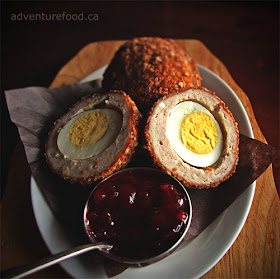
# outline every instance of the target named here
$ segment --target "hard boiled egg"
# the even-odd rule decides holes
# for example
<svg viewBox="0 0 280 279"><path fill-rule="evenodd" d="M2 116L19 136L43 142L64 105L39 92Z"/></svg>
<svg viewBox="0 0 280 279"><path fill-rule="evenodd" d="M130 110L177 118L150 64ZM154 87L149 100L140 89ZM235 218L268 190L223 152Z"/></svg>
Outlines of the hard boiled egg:
<svg viewBox="0 0 280 279"><path fill-rule="evenodd" d="M81 113L75 116L69 121L65 125L60 131L57 138L57 145L61 153L72 159L86 159L101 153L115 140L122 126L122 116L117 111L110 109L95 109Z"/></svg>
<svg viewBox="0 0 280 279"><path fill-rule="evenodd" d="M205 107L198 103L193 101L184 101L177 104L172 110L167 120L167 137L173 149L182 160L196 167L208 167L215 163L220 157L223 147L223 136L219 125L211 113Z"/></svg>

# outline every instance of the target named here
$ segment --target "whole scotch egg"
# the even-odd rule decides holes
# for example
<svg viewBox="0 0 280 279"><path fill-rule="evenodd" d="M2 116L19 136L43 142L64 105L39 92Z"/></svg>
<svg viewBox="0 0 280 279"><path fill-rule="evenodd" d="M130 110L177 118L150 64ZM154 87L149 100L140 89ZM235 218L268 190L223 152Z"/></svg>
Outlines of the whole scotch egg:
<svg viewBox="0 0 280 279"><path fill-rule="evenodd" d="M151 109L145 129L146 147L150 154L155 164L171 175L175 177L183 183L186 187L197 188L206 188L215 187L230 177L235 171L238 160L239 148L239 133L237 124L232 114L223 101L210 91L204 88L188 88L187 90L164 97L158 100Z"/></svg>
<svg viewBox="0 0 280 279"><path fill-rule="evenodd" d="M195 61L176 41L167 38L151 37L135 38L124 43L115 54L107 68L104 74L102 85L105 89L119 89L129 93L130 96L135 102L142 113L146 113L159 98L172 93L181 91L182 88L201 85L201 78Z"/></svg>
<svg viewBox="0 0 280 279"><path fill-rule="evenodd" d="M128 95L121 91L110 91L107 93L98 93L83 98L73 106L72 106L68 112L56 121L47 139L45 153L47 162L53 171L65 179L74 183L89 184L96 180L104 178L125 166L130 160L138 143L138 128L141 117L137 107Z"/></svg>

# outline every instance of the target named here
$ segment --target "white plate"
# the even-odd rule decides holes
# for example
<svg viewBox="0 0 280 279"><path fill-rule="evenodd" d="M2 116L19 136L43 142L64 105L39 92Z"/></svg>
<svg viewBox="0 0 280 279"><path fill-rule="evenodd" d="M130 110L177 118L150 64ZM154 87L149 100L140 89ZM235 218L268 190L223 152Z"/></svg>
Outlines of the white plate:
<svg viewBox="0 0 280 279"><path fill-rule="evenodd" d="M199 235L186 243L171 255L163 260L159 262L146 267L138 268L130 268L113 278L174 278L199 278L209 271L223 256L228 250L234 242L239 234L245 222L249 212L253 198L255 189L255 181L234 202L231 206L227 209L209 226ZM70 238L65 228L58 222L51 212L33 178L31 181L31 191L32 201L35 217L40 231L44 240L51 253L56 253L76 245L76 241ZM233 114L236 120L239 124L240 133L253 138L253 134L249 119L241 102L231 88L219 77L204 67L199 65L199 70L203 80L202 81L203 86L215 92L227 105ZM73 278L106 278L103 267L90 261L90 254L87 254L67 260L60 264ZM98 78L102 78L106 65L81 81L87 81Z"/></svg>

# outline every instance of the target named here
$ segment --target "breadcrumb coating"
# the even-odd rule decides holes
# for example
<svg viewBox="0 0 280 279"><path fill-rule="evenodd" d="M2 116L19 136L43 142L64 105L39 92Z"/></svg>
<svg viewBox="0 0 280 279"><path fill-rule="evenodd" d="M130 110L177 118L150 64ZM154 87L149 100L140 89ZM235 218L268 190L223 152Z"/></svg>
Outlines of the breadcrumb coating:
<svg viewBox="0 0 280 279"><path fill-rule="evenodd" d="M171 39L166 39L155 37L142 37L140 38L135 38L123 44L115 54L104 74L103 85L104 89L115 89L124 90L136 103L140 111L147 112L152 106L155 101L164 96L180 91L184 88L201 85L201 78L195 61L183 50L181 46Z"/></svg>

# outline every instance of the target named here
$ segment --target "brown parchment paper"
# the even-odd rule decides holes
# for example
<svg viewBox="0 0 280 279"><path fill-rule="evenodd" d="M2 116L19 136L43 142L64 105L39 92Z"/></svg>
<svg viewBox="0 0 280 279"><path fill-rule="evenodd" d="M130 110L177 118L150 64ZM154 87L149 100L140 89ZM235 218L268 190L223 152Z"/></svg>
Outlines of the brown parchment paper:
<svg viewBox="0 0 280 279"><path fill-rule="evenodd" d="M11 119L17 127L24 146L27 159L33 176L55 217L65 224L69 233L76 239L78 243L83 243L87 240L83 228L83 209L88 196L97 183L87 186L68 183L53 173L46 163L44 154L47 135L53 124L60 116L68 111L70 107L82 97L97 92L102 92L100 79L91 82L68 85L52 89L40 87L31 87L6 91L5 96ZM255 180L261 175L272 162L277 153L276 149L262 142L240 135L240 156L236 172L231 178L221 184L217 188L200 190L194 189L188 189L193 208L193 216L191 225L186 240L194 237L201 232L211 223ZM127 167L144 166L154 167L141 147ZM107 275L111 277L125 270L127 266L104 259L104 264Z"/></svg>

